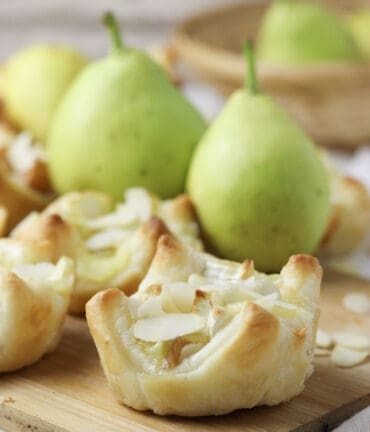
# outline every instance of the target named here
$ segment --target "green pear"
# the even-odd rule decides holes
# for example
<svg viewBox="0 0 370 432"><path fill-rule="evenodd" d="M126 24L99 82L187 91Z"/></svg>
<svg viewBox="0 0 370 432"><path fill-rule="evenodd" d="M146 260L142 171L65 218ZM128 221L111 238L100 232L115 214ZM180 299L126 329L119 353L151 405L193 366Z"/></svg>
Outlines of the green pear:
<svg viewBox="0 0 370 432"><path fill-rule="evenodd" d="M366 59L370 60L370 7L366 8L360 9L355 12L347 17L346 23L348 28L361 51L363 55Z"/></svg>
<svg viewBox="0 0 370 432"><path fill-rule="evenodd" d="M68 47L50 44L41 44L26 48L13 56L6 64L3 73L2 94L7 115L19 128L28 130L37 140L44 144L52 116L62 96L74 78L87 63L87 59L83 55Z"/></svg>
<svg viewBox="0 0 370 432"><path fill-rule="evenodd" d="M358 48L352 37L341 20L322 5L310 1L282 0L276 0L269 8L264 18L259 32L257 52L259 59L269 63L281 65L300 65L318 62L352 62L361 61L362 57Z"/></svg>
<svg viewBox="0 0 370 432"><path fill-rule="evenodd" d="M211 249L220 256L234 260L253 259L257 269L269 272L280 271L281 267L292 254L314 252L327 225L330 208L329 201L329 182L326 171L313 143L285 112L267 95L260 92L256 81L252 50L248 47L247 51L249 68L249 88L238 90L231 96L223 110L215 120L197 147L190 167L187 185L198 215L204 235Z"/></svg>
<svg viewBox="0 0 370 432"><path fill-rule="evenodd" d="M183 191L187 172L193 150L206 128L205 122L195 109L169 81L164 71L147 56L144 52L126 47L121 42L117 23L112 15L107 15L105 21L110 31L113 42L113 51L107 58L91 64L79 76L68 91L58 108L53 121L48 142L48 152L51 177L54 185L59 192L89 188L105 191L120 200L125 189L132 186L142 186L164 198L175 196Z"/></svg>

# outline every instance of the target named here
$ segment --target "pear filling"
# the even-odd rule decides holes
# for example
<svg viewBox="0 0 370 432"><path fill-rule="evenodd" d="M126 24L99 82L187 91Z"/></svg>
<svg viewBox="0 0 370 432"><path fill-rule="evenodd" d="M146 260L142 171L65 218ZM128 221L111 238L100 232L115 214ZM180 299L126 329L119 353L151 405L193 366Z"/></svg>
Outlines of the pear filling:
<svg viewBox="0 0 370 432"><path fill-rule="evenodd" d="M130 345L136 345L140 353L135 353L140 357L145 368L152 371L161 372L177 367L185 360L193 356L209 343L216 334L224 330L241 310L246 303L255 303L270 311L279 317L290 318L302 313L301 308L282 300L278 286L278 279L275 275L271 277L255 271L250 271L249 275L241 273L241 266L230 267L220 266L215 262L206 264L202 274L191 274L186 282L175 282L151 285L128 298L128 303L132 324L129 331Z"/></svg>

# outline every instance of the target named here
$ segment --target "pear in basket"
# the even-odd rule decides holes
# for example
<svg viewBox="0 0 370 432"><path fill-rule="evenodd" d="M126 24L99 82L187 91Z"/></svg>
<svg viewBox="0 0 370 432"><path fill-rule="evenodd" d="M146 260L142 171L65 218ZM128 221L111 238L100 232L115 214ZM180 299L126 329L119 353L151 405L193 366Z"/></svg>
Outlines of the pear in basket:
<svg viewBox="0 0 370 432"><path fill-rule="evenodd" d="M360 48L363 54L366 59L370 60L370 7L356 11L348 17L347 22L349 30Z"/></svg>
<svg viewBox="0 0 370 432"><path fill-rule="evenodd" d="M353 62L360 61L362 57L360 51L350 33L340 19L322 5L307 1L285 0L276 0L267 12L259 32L258 57L265 62L281 65L300 65L318 62Z"/></svg>

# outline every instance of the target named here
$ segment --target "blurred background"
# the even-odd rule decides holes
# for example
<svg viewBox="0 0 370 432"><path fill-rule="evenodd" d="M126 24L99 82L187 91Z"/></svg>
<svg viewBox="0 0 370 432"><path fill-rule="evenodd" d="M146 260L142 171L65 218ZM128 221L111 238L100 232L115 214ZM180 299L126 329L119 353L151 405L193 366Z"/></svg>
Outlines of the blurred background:
<svg viewBox="0 0 370 432"><path fill-rule="evenodd" d="M190 26L186 27L181 40L177 40L176 51L182 62L180 77L184 91L209 120L220 110L224 99L222 96L239 87L244 76L244 63L237 51L242 39L251 36L255 39L267 0L195 0L181 1L159 0L108 0L103 2L96 0L68 0L51 2L47 0L0 0L0 62L4 61L13 53L28 45L42 41L58 42L72 45L92 57L102 57L109 49L109 41L105 30L100 21L103 13L108 10L114 11L120 20L126 42L135 46L151 49L166 45L178 24L190 19ZM260 73L263 87L291 111L296 118L315 139L331 146L351 148L370 139L370 127L363 116L370 102L370 72L365 73L366 86L363 85L363 73L349 70L344 73L335 73L336 80L331 70L326 74L293 74L286 70L281 73L263 69ZM327 0L320 2L342 11L367 5L366 0L347 1L343 0ZM232 10L234 4L239 4L243 7L235 13L225 12L215 18L207 15L209 10L226 7ZM190 17L206 13L206 19L193 23ZM197 78L200 74L204 79L200 82ZM300 93L296 95L297 85ZM344 88L344 92L335 90Z"/></svg>
<svg viewBox="0 0 370 432"><path fill-rule="evenodd" d="M236 3L232 0L194 0L182 1L160 0L107 0L103 2L98 0L59 0L51 2L47 0L15 0L11 2L0 0L0 62L4 61L13 53L31 44L46 41L69 44L78 48L93 58L104 56L110 48L110 42L104 27L101 23L101 16L108 10L114 11L120 21L126 42L135 46L150 49L165 45L176 24L188 17L211 8ZM182 74L186 75L187 79L183 83L184 92L200 109L207 118L212 118L222 106L223 98L212 86L201 85L191 72L183 70ZM260 0L245 0L245 3L255 2Z"/></svg>
<svg viewBox="0 0 370 432"><path fill-rule="evenodd" d="M248 37L258 42L259 26L265 15L268 0L155 0L53 0L0 0L0 65L24 47L40 42L53 42L71 45L92 58L104 57L110 49L110 41L101 19L104 12L112 10L120 21L125 41L128 45L145 48L167 69L171 78L210 121L221 109L228 95L244 84L246 66L239 47ZM302 31L298 29L299 19L286 19L276 26L280 41L274 45L274 23L270 25L271 31L269 44L275 49L278 44L276 53L260 50L257 55L259 80L263 89L280 102L317 143L330 148L329 154L344 173L359 179L370 192L370 0L317 0L317 3L325 3L336 18L328 18L327 26L319 12L316 19L309 18L313 24ZM367 224L359 234L359 248L345 261L338 263L342 270L369 279L370 236L366 244L360 244L369 228ZM368 54L359 55L357 43L347 40L350 26L349 16L365 6L369 6L367 14L360 15L356 29L366 29L358 33L365 42ZM363 198L352 205L351 197L344 196L344 208L350 207L347 218L350 222L358 207L362 210ZM308 58L302 59L293 56L305 50ZM316 44L312 53L310 46ZM290 52L284 51L290 45ZM366 212L370 213L370 203Z"/></svg>
<svg viewBox="0 0 370 432"><path fill-rule="evenodd" d="M194 0L182 1L160 0L153 1L149 0L59 0L55 1L41 0L0 0L0 59L2 60L21 47L37 42L46 40L69 43L78 47L92 56L100 56L106 52L108 45L106 34L103 26L99 25L99 20L104 11L111 10L119 17L127 42L144 47L156 45L165 41L175 23L188 16L212 7L235 3L231 0Z"/></svg>

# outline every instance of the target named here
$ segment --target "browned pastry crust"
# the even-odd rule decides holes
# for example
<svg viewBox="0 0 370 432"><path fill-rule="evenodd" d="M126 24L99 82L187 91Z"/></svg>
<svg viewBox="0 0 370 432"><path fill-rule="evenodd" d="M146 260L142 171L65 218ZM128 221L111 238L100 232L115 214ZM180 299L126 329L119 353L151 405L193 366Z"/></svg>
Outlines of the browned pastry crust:
<svg viewBox="0 0 370 432"><path fill-rule="evenodd" d="M119 401L138 410L151 410L160 415L171 414L192 416L224 414L239 408L250 408L257 405L274 405L292 398L303 390L305 379L312 373L312 362L318 316L318 304L322 270L317 260L312 256L298 255L291 258L280 274L272 278L254 271L249 261L244 265L222 260L183 245L170 236L166 235L160 239L157 251L149 270L137 293L128 299L120 290L110 289L99 293L86 304L87 321L99 353L102 365L109 384ZM191 334L175 335L173 327L187 323L186 315L192 323L205 325ZM195 296L190 310L181 309L186 303L175 303L189 294L192 289ZM172 305L164 294L172 290L178 293ZM162 326L175 316L172 326ZM178 306L180 313L173 314ZM160 303L162 310L157 310Z"/></svg>
<svg viewBox="0 0 370 432"><path fill-rule="evenodd" d="M55 266L51 264L38 262L41 253L29 244L18 244L16 240L3 239L1 245L1 258L4 258L3 254L8 250L10 254L14 253L14 248L19 248L18 258L23 262L21 266L15 262L11 265L9 257L0 263L2 267L0 275L0 302L1 306L0 325L0 372L6 372L13 371L36 362L46 353L53 351L56 347L60 338L62 325L67 312L73 285L73 263L68 258L62 258ZM37 264L23 264L35 260Z"/></svg>

